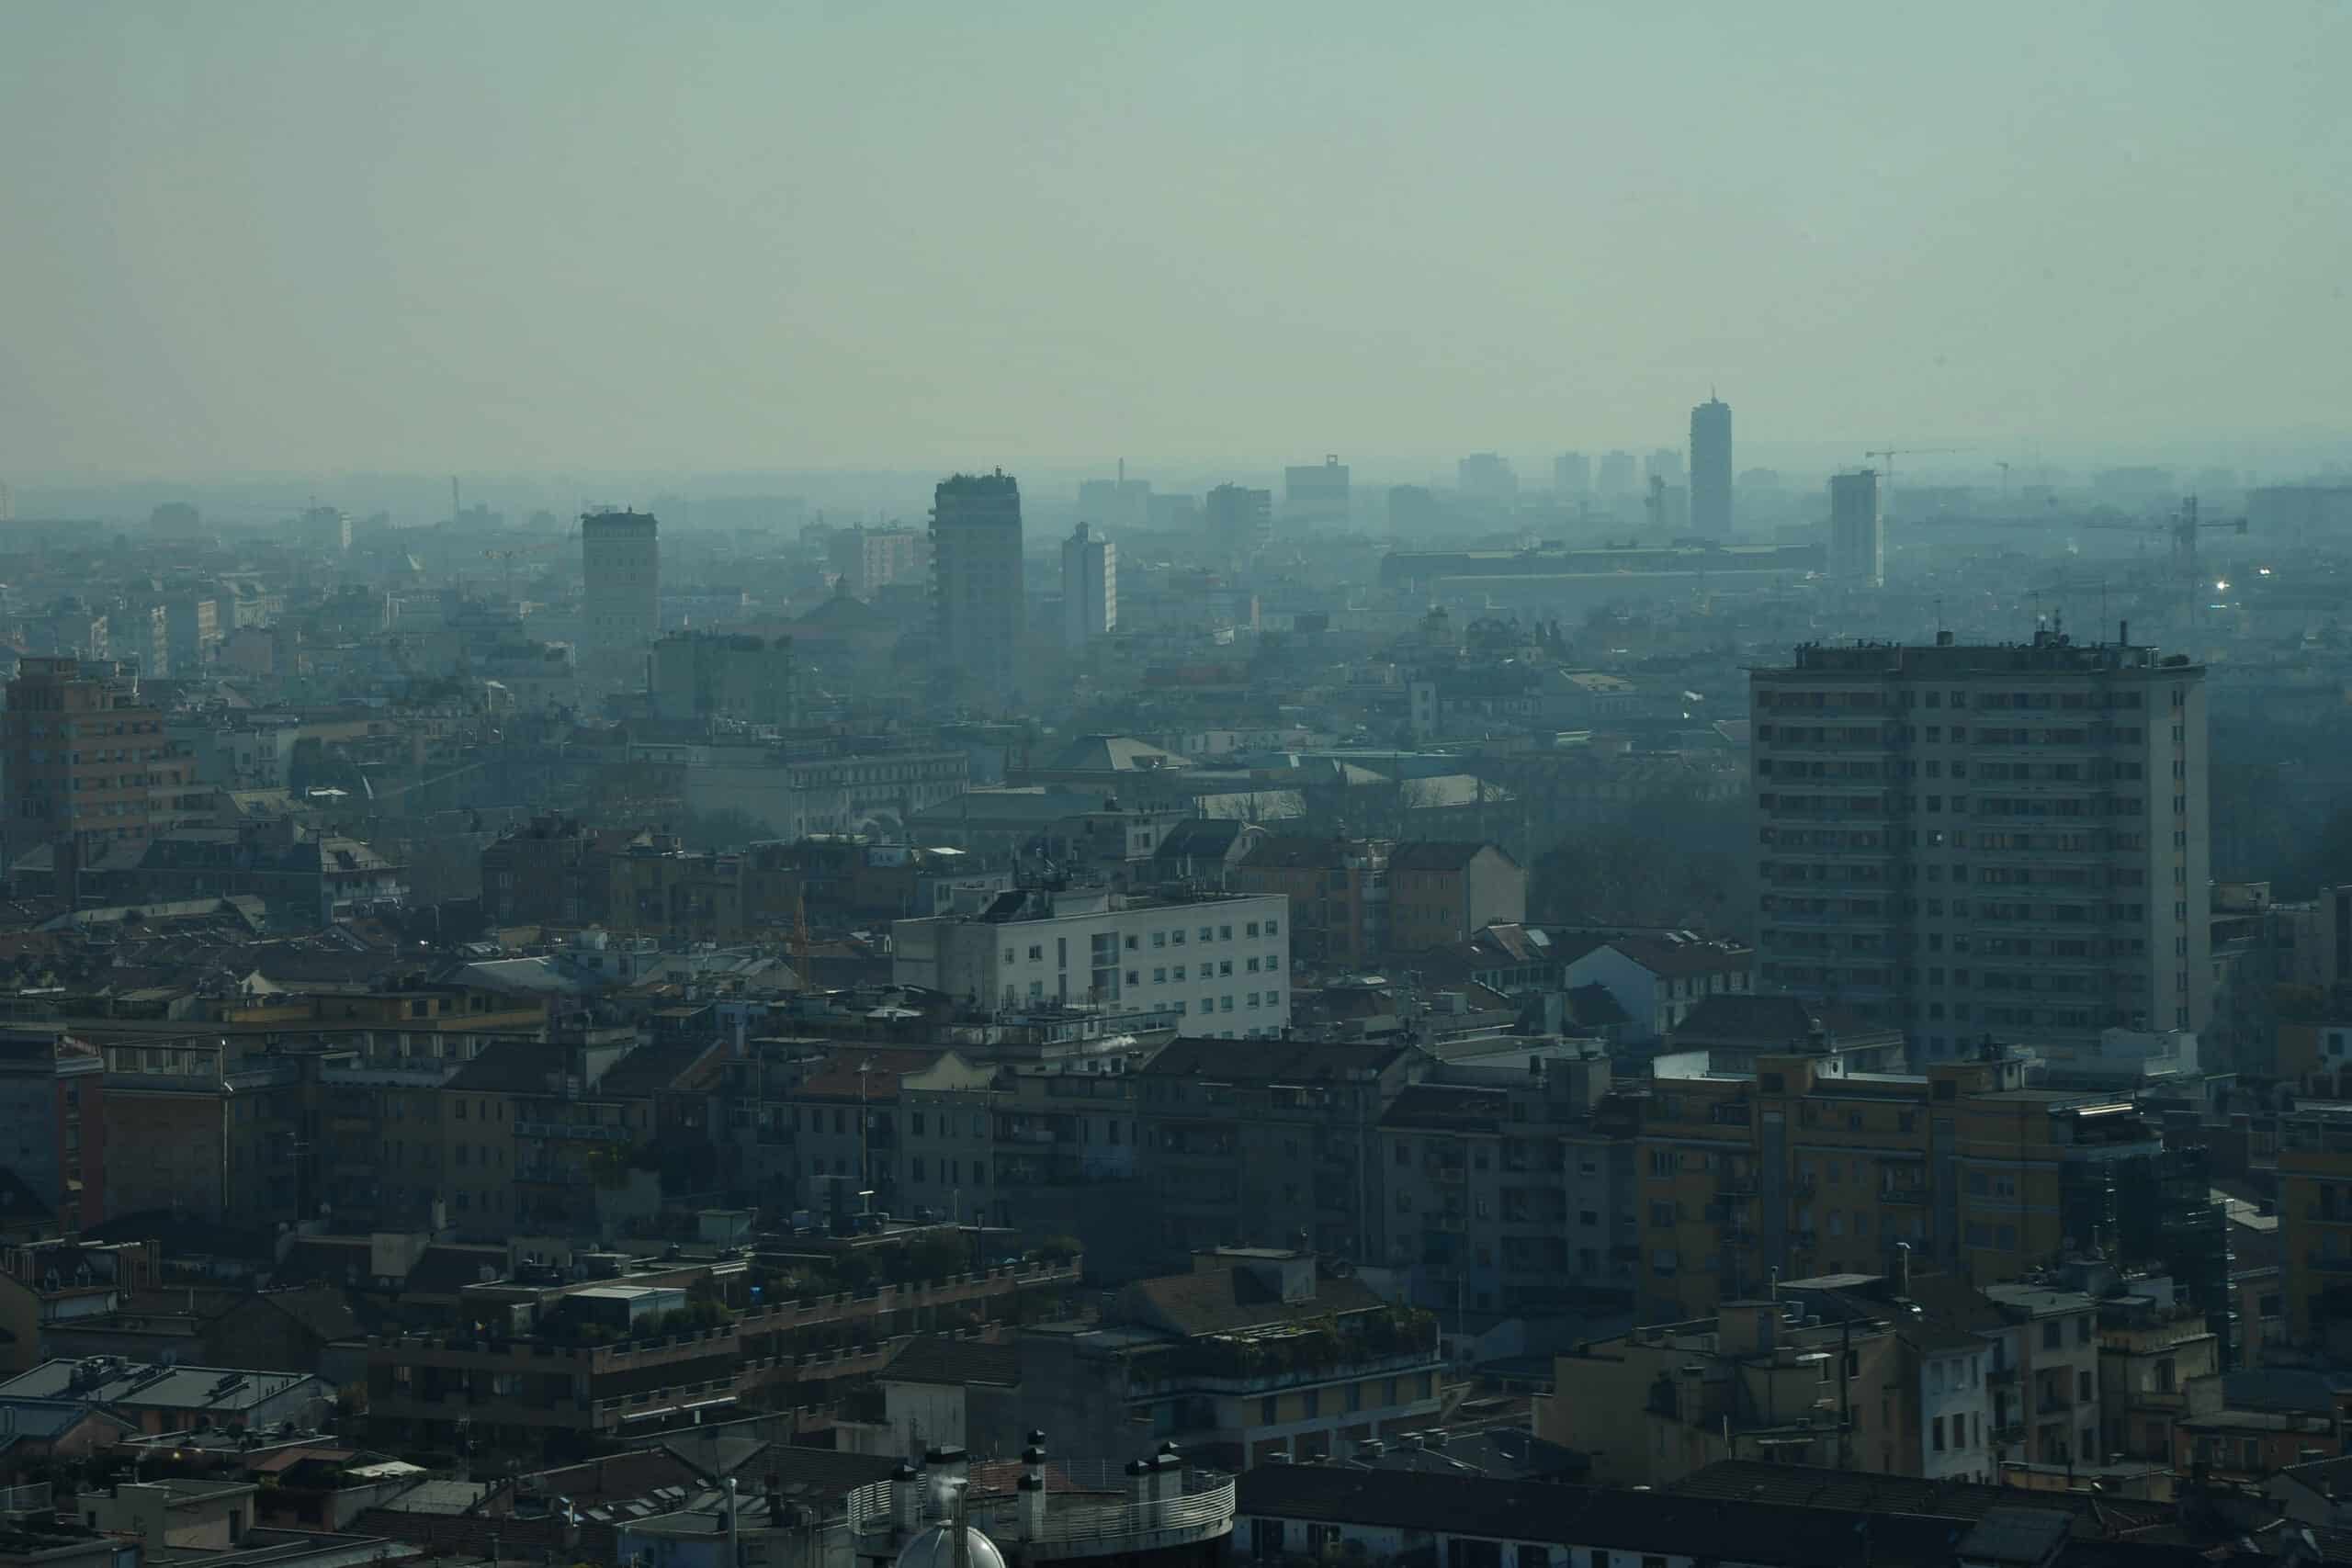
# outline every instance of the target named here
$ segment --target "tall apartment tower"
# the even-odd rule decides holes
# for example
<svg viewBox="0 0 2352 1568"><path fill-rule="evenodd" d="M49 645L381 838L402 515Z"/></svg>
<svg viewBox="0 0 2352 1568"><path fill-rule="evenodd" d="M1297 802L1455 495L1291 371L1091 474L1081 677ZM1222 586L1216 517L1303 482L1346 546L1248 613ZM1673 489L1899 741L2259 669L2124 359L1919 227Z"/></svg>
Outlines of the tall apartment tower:
<svg viewBox="0 0 2352 1568"><path fill-rule="evenodd" d="M1607 497L1622 497L1633 494L1636 486L1636 462L1632 454L1621 449L1613 449L1603 456L1598 468L1597 487L1600 493Z"/></svg>
<svg viewBox="0 0 2352 1568"><path fill-rule="evenodd" d="M1751 671L1756 801L1760 841L1758 976L1761 987L1846 1008L1908 1032L1916 1065L1970 1054L1985 1039L2064 1051L2096 1050L2102 1029L2198 1030L2210 1008L2208 750L2203 667L2128 641L2128 624L2114 643L2079 644L2053 628L2021 645L1958 646L1943 632L1933 646L1800 646L1791 665Z"/></svg>
<svg viewBox="0 0 2352 1568"><path fill-rule="evenodd" d="M1095 534L1089 524L1080 522L1061 548L1064 646L1072 650L1082 649L1089 641L1115 629L1117 620L1116 549L1114 543Z"/></svg>
<svg viewBox="0 0 2352 1568"><path fill-rule="evenodd" d="M1346 525L1350 517L1351 495L1351 468L1335 454L1329 454L1321 464L1286 467L1283 513L1287 525Z"/></svg>
<svg viewBox="0 0 2352 1568"><path fill-rule="evenodd" d="M1728 405L1713 396L1691 411L1689 439L1691 528L1696 535L1711 538L1726 538L1732 531L1733 478L1734 473L1732 413Z"/></svg>
<svg viewBox="0 0 2352 1568"><path fill-rule="evenodd" d="M933 601L936 657L941 671L983 707L1003 707L1012 701L1025 618L1022 516L1017 481L999 469L989 475L954 475L936 485L932 520Z"/></svg>
<svg viewBox="0 0 2352 1568"><path fill-rule="evenodd" d="M1830 578L1852 585L1877 587L1883 585L1884 528L1877 475L1871 468L1834 475L1829 481L1831 522L1827 563Z"/></svg>
<svg viewBox="0 0 2352 1568"><path fill-rule="evenodd" d="M6 778L8 810L4 823L7 853L16 857L45 841L85 866L111 841L141 841L182 820L201 806L194 762L164 732L161 712L142 697L136 665L65 658L25 658L6 688L6 708L0 716L0 775Z"/></svg>
<svg viewBox="0 0 2352 1568"><path fill-rule="evenodd" d="M1556 456L1554 464L1554 489L1556 499L1565 500L1583 497L1590 492L1592 486L1592 466L1589 457L1582 452L1568 451Z"/></svg>
<svg viewBox="0 0 2352 1568"><path fill-rule="evenodd" d="M1244 558L1271 543L1272 534L1272 491L1247 488L1227 483L1210 490L1204 498L1204 517L1211 544L1222 556L1234 560Z"/></svg>
<svg viewBox="0 0 2352 1568"><path fill-rule="evenodd" d="M657 521L652 515L624 510L601 510L582 514L582 527L584 603L581 667L582 679L596 688L643 691L648 684L647 656L659 633L660 573Z"/></svg>

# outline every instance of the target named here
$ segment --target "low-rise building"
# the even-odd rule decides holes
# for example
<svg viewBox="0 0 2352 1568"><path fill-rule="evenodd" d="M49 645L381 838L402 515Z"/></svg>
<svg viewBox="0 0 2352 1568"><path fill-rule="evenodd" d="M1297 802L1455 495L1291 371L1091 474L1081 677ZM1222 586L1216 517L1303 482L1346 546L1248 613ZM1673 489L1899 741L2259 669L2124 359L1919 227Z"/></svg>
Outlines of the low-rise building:
<svg viewBox="0 0 2352 1568"><path fill-rule="evenodd" d="M1100 888L1035 888L1007 891L976 915L897 920L892 927L894 983L925 987L970 1003L1011 1008L1044 1002L1140 1008L1175 1014L1187 1035L1257 1039L1279 1037L1291 1021L1287 939L1288 900L1279 896L1193 895L1156 897L1121 896Z"/></svg>
<svg viewBox="0 0 2352 1568"><path fill-rule="evenodd" d="M1442 948L1465 940L1488 924L1519 924L1526 919L1527 872L1514 858L1496 844L1472 841L1397 842L1387 854L1389 951L1407 953Z"/></svg>

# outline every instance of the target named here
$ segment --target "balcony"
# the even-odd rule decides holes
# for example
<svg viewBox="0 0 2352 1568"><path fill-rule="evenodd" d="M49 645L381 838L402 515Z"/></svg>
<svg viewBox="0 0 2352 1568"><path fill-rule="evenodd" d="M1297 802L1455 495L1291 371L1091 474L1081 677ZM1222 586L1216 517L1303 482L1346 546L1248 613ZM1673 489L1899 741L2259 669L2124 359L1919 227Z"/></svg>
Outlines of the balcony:
<svg viewBox="0 0 2352 1568"><path fill-rule="evenodd" d="M1884 1203L1913 1206L1925 1205L1928 1201L1928 1192L1925 1187L1899 1187L1880 1190L1879 1200Z"/></svg>
<svg viewBox="0 0 2352 1568"><path fill-rule="evenodd" d="M2026 1428L2023 1422L2014 1420L2002 1424L1995 1425L1989 1431L1989 1440L1996 1445L2004 1446L2023 1442L2026 1436Z"/></svg>
<svg viewBox="0 0 2352 1568"><path fill-rule="evenodd" d="M1020 1560L1034 1562L1127 1556L1220 1540L1230 1533L1236 1517L1238 1483L1230 1474L1193 1470L1137 1479L1128 1477L1112 1461L1057 1461L1053 1470L1069 1481L1071 1489L1049 1494L1041 1523L1033 1532L1023 1524L1019 1500L998 1494L972 1497L968 1521L995 1540L1018 1543ZM894 1529L889 1482L861 1486L847 1497L848 1522L862 1556L886 1556Z"/></svg>

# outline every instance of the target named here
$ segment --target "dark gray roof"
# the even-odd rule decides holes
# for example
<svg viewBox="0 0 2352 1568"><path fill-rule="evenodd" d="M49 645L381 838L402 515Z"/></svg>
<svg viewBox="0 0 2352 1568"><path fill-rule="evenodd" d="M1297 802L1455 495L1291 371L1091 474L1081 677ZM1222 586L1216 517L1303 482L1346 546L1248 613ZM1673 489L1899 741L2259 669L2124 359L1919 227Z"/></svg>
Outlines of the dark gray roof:
<svg viewBox="0 0 2352 1568"><path fill-rule="evenodd" d="M1019 1359L1016 1346L1008 1341L995 1342L927 1335L909 1340L877 1376L884 1381L959 1385L977 1383L1011 1387L1019 1382Z"/></svg>

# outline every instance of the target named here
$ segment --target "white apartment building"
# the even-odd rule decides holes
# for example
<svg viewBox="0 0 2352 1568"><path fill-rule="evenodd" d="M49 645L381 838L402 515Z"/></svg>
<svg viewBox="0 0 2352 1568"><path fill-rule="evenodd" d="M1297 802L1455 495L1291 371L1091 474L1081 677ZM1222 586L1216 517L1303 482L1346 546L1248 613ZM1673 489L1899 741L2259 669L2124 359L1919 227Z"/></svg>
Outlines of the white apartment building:
<svg viewBox="0 0 2352 1568"><path fill-rule="evenodd" d="M893 923L893 982L927 987L984 1006L1106 1005L1174 1014L1184 1035L1231 1038L1277 1037L1290 1021L1287 895L1209 896L1184 899L1124 897L1097 888L1057 890L1025 888L1007 892L979 916L902 919Z"/></svg>
<svg viewBox="0 0 2352 1568"><path fill-rule="evenodd" d="M1071 651L1082 649L1088 642L1117 627L1116 546L1094 532L1091 524L1081 522L1061 547L1061 572L1063 601L1063 643Z"/></svg>
<svg viewBox="0 0 2352 1568"><path fill-rule="evenodd" d="M2078 644L2053 629L2017 645L1957 646L1943 633L1935 646L1801 646L1792 665L1752 671L1754 784L1760 857L1758 988L1843 1006L1907 1032L1915 1064L1962 1055L1984 1037L2095 1055L2103 1029L2199 1030L2209 1010L2207 726L2202 666L2128 642L2128 626L2117 643Z"/></svg>

